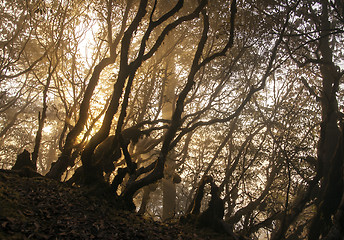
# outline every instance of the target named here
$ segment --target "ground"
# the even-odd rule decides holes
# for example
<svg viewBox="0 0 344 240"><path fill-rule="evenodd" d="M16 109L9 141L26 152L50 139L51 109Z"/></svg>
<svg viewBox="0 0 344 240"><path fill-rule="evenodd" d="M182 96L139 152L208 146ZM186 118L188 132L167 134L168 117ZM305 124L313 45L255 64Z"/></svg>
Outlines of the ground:
<svg viewBox="0 0 344 240"><path fill-rule="evenodd" d="M209 230L200 230L192 226L182 225L175 223L166 224L158 222L139 216L135 213L120 210L114 206L115 203L102 196L98 197L90 194L88 190L70 186L42 177L37 177L29 178L20 176L16 173L8 171L0 170L0 239L119 239L156 239L165 240L212 239L228 239L228 236L219 235Z"/></svg>

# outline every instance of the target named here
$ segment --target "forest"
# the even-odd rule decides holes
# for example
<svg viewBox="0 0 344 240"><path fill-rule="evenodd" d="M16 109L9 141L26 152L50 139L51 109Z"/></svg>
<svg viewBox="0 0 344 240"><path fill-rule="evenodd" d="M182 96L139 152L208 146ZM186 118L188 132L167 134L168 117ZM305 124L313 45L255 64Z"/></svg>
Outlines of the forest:
<svg viewBox="0 0 344 240"><path fill-rule="evenodd" d="M344 227L344 2L339 0L58 0L1 0L0 7L0 167L4 172L16 172L23 177L52 179L72 187L92 189L95 194L111 194L114 206L166 224L176 221L227 234L232 239L293 239L326 240L343 239Z"/></svg>

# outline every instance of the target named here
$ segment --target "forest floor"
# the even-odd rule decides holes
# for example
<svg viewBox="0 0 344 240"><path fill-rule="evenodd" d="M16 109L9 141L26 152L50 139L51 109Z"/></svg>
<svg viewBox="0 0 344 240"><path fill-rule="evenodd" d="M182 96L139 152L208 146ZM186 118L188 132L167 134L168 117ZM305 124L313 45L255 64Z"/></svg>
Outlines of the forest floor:
<svg viewBox="0 0 344 240"><path fill-rule="evenodd" d="M91 195L85 189L74 187L42 177L29 178L20 176L16 173L7 171L0 170L0 239L100 239L156 239L165 240L169 239L178 240L198 239L203 240L207 239L211 240L230 239L229 237L208 230L196 229L195 227L187 225L181 225L177 222L168 224L154 221L130 212L117 209L114 207L114 203L103 197Z"/></svg>

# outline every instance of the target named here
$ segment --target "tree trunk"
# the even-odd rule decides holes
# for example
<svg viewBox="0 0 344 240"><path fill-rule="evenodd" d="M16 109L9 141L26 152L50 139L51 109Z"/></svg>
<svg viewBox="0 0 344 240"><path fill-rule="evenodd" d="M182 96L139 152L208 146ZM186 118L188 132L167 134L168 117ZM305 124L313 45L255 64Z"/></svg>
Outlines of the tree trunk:
<svg viewBox="0 0 344 240"><path fill-rule="evenodd" d="M58 64L58 59L53 68L54 69L51 69L52 65L52 62L50 62L49 71L49 75L45 84L43 92L43 102L42 115L39 111L38 118L38 128L35 140L34 152L33 150L32 154L32 161L35 165L35 170L37 170L37 161L40 147L41 143L42 133L46 117L47 107L47 96L50 83L52 76L56 69Z"/></svg>
<svg viewBox="0 0 344 240"><path fill-rule="evenodd" d="M131 1L128 1L122 22L121 29L115 40L113 42L109 42L110 52L110 57L105 58L100 61L94 68L91 78L88 84L82 101L80 106L79 115L78 121L72 129L67 135L64 147L60 156L56 162L52 165L50 171L45 175L54 179L60 180L62 175L67 168L69 166L74 164L74 161L71 157L72 152L76 142L78 136L83 130L88 118L88 112L92 95L93 95L94 90L98 83L100 75L104 68L115 62L117 55L116 50L117 46L122 38L125 29L130 7ZM109 39L112 39L111 32L109 30ZM109 9L108 14L111 14L112 9Z"/></svg>
<svg viewBox="0 0 344 240"><path fill-rule="evenodd" d="M164 177L162 181L163 201L163 206L162 221L167 220L173 218L175 212L176 202L176 187L173 181L173 176L175 172L175 167L176 167L174 155L172 149L167 156L165 164ZM175 78L173 70L174 66L168 63L173 63L174 55L169 55L166 60L164 82L163 91L162 118L166 120L171 120L174 109L175 95L175 90L177 83L177 79ZM167 44L165 44L163 49L166 49Z"/></svg>
<svg viewBox="0 0 344 240"><path fill-rule="evenodd" d="M317 202L317 213L312 222L309 234L309 240L318 239L320 235L326 236L330 229L332 224L331 217L337 209L342 198L343 192L343 149L342 138L339 127L337 123L339 119L338 112L338 103L336 98L336 94L339 86L340 74L333 62L333 55L330 47L328 34L331 29L328 14L328 0L321 0L322 7L321 24L321 35L319 47L322 57L324 63L320 64L320 70L322 77L322 93L321 97L322 115L321 131L318 149L318 158L322 178L319 198Z"/></svg>
<svg viewBox="0 0 344 240"><path fill-rule="evenodd" d="M184 102L188 94L191 90L194 84L194 79L196 74L201 67L199 63L207 38L207 34L209 29L209 21L208 17L205 13L203 14L204 20L204 27L201 39L198 45L188 77L187 82L185 86L179 95L177 100L176 107L173 113L171 123L165 135L164 141L158 158L154 166L154 169L146 176L128 185L125 190L122 194L122 197L127 201L132 201L134 194L141 188L145 186L163 178L164 174L164 168L166 159L168 154L171 149L171 143L177 132L181 124L181 117L184 110ZM198 16L197 12L199 13L205 6L207 2L206 0L203 0L199 5L194 12L188 15L192 19Z"/></svg>

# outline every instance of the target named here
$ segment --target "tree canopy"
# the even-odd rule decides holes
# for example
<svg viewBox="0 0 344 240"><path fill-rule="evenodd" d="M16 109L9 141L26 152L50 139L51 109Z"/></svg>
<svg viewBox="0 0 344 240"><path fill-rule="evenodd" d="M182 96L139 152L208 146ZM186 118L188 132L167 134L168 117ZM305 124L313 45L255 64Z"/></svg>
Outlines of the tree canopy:
<svg viewBox="0 0 344 240"><path fill-rule="evenodd" d="M238 234L254 239L340 239L344 234L344 145L343 141L344 19L344 2L335 0L285 0L281 1L233 0L187 0L140 0L70 1L60 0L4 1L0 3L0 158L2 169L12 169L24 149L29 151L34 171L53 179L77 186L91 186L113 192L115 198L127 208L163 221L180 218L199 225L214 217L217 226L234 236Z"/></svg>

